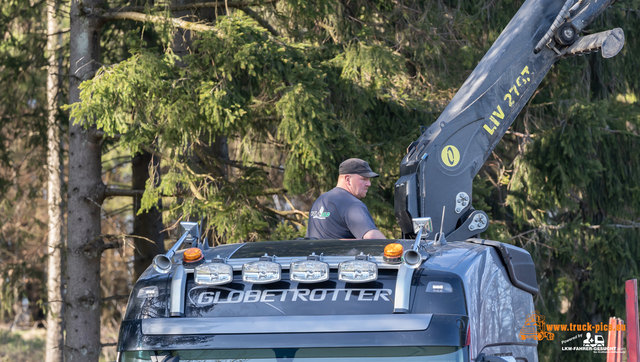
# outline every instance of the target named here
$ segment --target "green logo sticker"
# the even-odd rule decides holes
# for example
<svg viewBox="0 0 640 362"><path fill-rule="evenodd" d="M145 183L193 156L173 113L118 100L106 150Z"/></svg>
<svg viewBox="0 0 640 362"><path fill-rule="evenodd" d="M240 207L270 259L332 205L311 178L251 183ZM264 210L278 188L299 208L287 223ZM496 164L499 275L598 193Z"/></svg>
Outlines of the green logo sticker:
<svg viewBox="0 0 640 362"><path fill-rule="evenodd" d="M330 216L330 212L326 212L324 211L324 207L321 207L319 211L312 211L310 212L310 216L316 219L325 219Z"/></svg>

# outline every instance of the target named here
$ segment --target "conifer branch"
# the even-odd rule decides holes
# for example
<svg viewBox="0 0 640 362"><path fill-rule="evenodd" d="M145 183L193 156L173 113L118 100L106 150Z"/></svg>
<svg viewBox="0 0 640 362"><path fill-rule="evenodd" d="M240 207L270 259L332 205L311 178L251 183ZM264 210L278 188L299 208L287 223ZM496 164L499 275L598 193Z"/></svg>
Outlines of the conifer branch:
<svg viewBox="0 0 640 362"><path fill-rule="evenodd" d="M268 211L283 217L295 215L300 215L306 218L308 218L308 212L306 212L294 209L295 210L279 210L271 208L266 206L262 206L264 209Z"/></svg>
<svg viewBox="0 0 640 362"><path fill-rule="evenodd" d="M598 229L603 226L612 227L623 229L636 229L634 228L640 229L640 224L624 225L626 224L608 224L606 225L597 225L591 226L588 228L594 229Z"/></svg>
<svg viewBox="0 0 640 362"><path fill-rule="evenodd" d="M121 229L109 215L109 213L104 209L102 205L91 199L87 197L87 200L99 207L104 214L105 219L111 224L113 228L120 231L123 241L125 242L135 250L135 246L130 242L126 239L127 234ZM92 240L91 240L85 248L89 247L89 244L96 243L97 239L101 239L104 237L109 240L119 235L100 235ZM102 244L105 242L101 240ZM104 192L103 195L104 197ZM113 244L115 243L110 243Z"/></svg>
<svg viewBox="0 0 640 362"><path fill-rule="evenodd" d="M125 157L129 159L127 161L123 161L119 162L111 167L111 168L104 170L103 169L102 176L103 176L110 172L111 172L112 169L115 169L131 163L131 159L129 155ZM113 160L114 159L107 161L103 161L103 165L108 162Z"/></svg>
<svg viewBox="0 0 640 362"><path fill-rule="evenodd" d="M143 13L148 9L142 6L131 6L108 10L97 15L105 21L122 20L131 20L143 22L160 23L170 23L175 27L189 30L205 32L210 31L219 34L218 30L214 27L206 24L190 22L180 19L147 14ZM215 2L199 3L175 6L170 6L166 8L171 11L194 10L205 8L230 7L240 9L256 21L263 27L276 37L280 36L279 32L265 20L260 17L257 13L249 8L249 6L259 5L277 2L279 0L267 0L261 3L244 1L226 2ZM86 9L89 14L95 12L90 9Z"/></svg>
<svg viewBox="0 0 640 362"><path fill-rule="evenodd" d="M120 134L115 134L111 135L107 133L102 130L96 130L95 133L97 137L102 138L106 138L112 140L119 140L121 136Z"/></svg>
<svg viewBox="0 0 640 362"><path fill-rule="evenodd" d="M65 34L70 32L70 28L65 28L51 34L47 34L48 37L50 37L58 35Z"/></svg>
<svg viewBox="0 0 640 362"><path fill-rule="evenodd" d="M533 233L536 234L546 229L557 230L563 229L567 225L562 224L560 225L546 225L533 229L524 232L514 236L507 240L519 239L524 237L525 235ZM631 228L636 229L640 229L640 223L637 223L629 221L631 225L619 224L592 225L586 226L582 226L588 229L595 230L599 229L603 227L612 227L624 229ZM552 247L543 243L538 242L530 238L524 238L539 245L541 245L551 249L556 249Z"/></svg>
<svg viewBox="0 0 640 362"><path fill-rule="evenodd" d="M171 11L198 10L201 9L222 7L235 8L245 8L251 6L255 6L269 4L278 2L280 0L265 0L263 1L229 1L197 3L181 5L173 5L160 8L163 10L165 9ZM148 9L144 6L127 6L125 7L110 9L109 12L144 12Z"/></svg>
<svg viewBox="0 0 640 362"><path fill-rule="evenodd" d="M197 142L192 149L197 157L201 160L204 165L203 167L209 172L216 175L216 177L223 177L224 175L223 171L218 167L220 162L216 162L216 165L211 165L208 161L209 159L213 159L213 162L221 160L215 157L209 157L204 151L204 147L198 147L203 146L201 142Z"/></svg>
<svg viewBox="0 0 640 362"><path fill-rule="evenodd" d="M285 198L285 199L287 203L292 210L295 210L296 209L293 205L289 198L285 195L282 196Z"/></svg>
<svg viewBox="0 0 640 362"><path fill-rule="evenodd" d="M267 30L275 37L280 37L280 35L278 31L274 28L265 20L260 17L256 12L252 10L247 7L244 7L240 9L247 14L249 16L255 20L263 27Z"/></svg>
<svg viewBox="0 0 640 362"><path fill-rule="evenodd" d="M132 212L132 205L128 203L126 205L118 209L113 210L109 212L108 216L111 217L121 214L125 212Z"/></svg>
<svg viewBox="0 0 640 362"><path fill-rule="evenodd" d="M196 186L192 181L188 180L187 180L189 188L196 199L203 201L206 201L206 199L199 191L200 189L196 187Z"/></svg>
<svg viewBox="0 0 640 362"><path fill-rule="evenodd" d="M109 187L105 190L104 194L105 198L108 197L116 197L120 196L127 197L140 197L144 194L144 190L124 189L113 187Z"/></svg>
<svg viewBox="0 0 640 362"><path fill-rule="evenodd" d="M638 136L638 134L633 132L617 130L613 130L607 127L605 128L603 128L601 127L597 129L603 132L615 134L621 134L633 136Z"/></svg>
<svg viewBox="0 0 640 362"><path fill-rule="evenodd" d="M265 196L278 195L284 195L287 191L287 189L281 188L269 188L271 189L266 189L261 195ZM292 209L294 209L293 206Z"/></svg>
<svg viewBox="0 0 640 362"><path fill-rule="evenodd" d="M83 252L89 255L96 255L96 256L100 255L105 251L111 249L119 249L121 245L118 241L106 243L104 242L103 238L111 239L114 236L110 235L101 235L95 238L83 248Z"/></svg>
<svg viewBox="0 0 640 362"><path fill-rule="evenodd" d="M99 15L104 21L123 20L131 20L143 22L160 23L170 23L175 27L194 31L207 32L212 32L219 34L218 30L215 27L199 23L189 22L181 19L164 17L136 12L105 12Z"/></svg>
<svg viewBox="0 0 640 362"><path fill-rule="evenodd" d="M500 186L497 181L494 180L491 176L488 171L484 170L481 170L484 172L485 176L492 184L497 190L498 188L499 190Z"/></svg>
<svg viewBox="0 0 640 362"><path fill-rule="evenodd" d="M506 131L505 135L506 134L513 135L517 137L525 139L530 141L531 138L535 136L514 131Z"/></svg>
<svg viewBox="0 0 640 362"><path fill-rule="evenodd" d="M175 162L172 164L178 168L182 171L186 171L194 176L204 178L214 182L218 181L211 176L206 174L199 174L195 172L190 168L184 165L179 162ZM152 155L167 159L172 159L160 152L144 145L141 145L141 148Z"/></svg>
<svg viewBox="0 0 640 362"><path fill-rule="evenodd" d="M411 11L412 12L422 15L423 13L423 12L409 7L402 4L396 0L392 0L392 2L399 6L400 8Z"/></svg>
<svg viewBox="0 0 640 362"><path fill-rule="evenodd" d="M245 163L256 166L268 167L279 171L284 172L284 167L271 165L263 162L253 162L249 161ZM221 159L221 161L228 165L239 169L243 169L244 170L249 168L245 167L241 161L233 160L229 160Z"/></svg>

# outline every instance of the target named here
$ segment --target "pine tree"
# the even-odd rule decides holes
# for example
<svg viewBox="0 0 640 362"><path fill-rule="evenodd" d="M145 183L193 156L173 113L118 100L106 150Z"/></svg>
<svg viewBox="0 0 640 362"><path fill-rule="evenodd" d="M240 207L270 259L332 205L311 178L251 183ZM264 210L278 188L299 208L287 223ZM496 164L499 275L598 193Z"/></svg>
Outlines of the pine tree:
<svg viewBox="0 0 640 362"><path fill-rule="evenodd" d="M69 128L69 179L68 192L66 282L65 341L65 360L72 361L82 360L89 361L97 361L100 354L100 308L101 304L100 283L100 258L105 245L101 235L101 205L104 199L104 185L101 179L101 152L102 138L95 127L86 129L73 122ZM73 103L79 100L78 83L91 78L97 69L100 58L100 19L87 17L86 8L100 8L104 2L100 0L79 2L74 0L71 4L70 19L70 59L69 102Z"/></svg>
<svg viewBox="0 0 640 362"><path fill-rule="evenodd" d="M47 299L48 303L47 314L46 362L62 362L64 341L63 326L63 276L62 272L64 243L63 234L64 219L62 213L62 194L60 158L60 126L58 120L58 107L60 103L59 97L61 85L59 73L61 68L58 61L62 43L62 34L58 34L60 21L57 15L58 5L55 1L47 4L47 42L48 62L47 89L47 108L48 112L47 133L47 195L48 207L47 264Z"/></svg>
<svg viewBox="0 0 640 362"><path fill-rule="evenodd" d="M130 59L101 68L93 79L82 84L81 102L72 104L72 115L87 127L98 127L133 152L147 151L163 159L162 182L148 181L142 207L151 208L164 198L172 204L163 205L175 217L206 216L219 243L301 236L304 211L292 204L289 211L276 207L274 198L323 191L333 186L340 161L351 156L366 158L383 175L368 202L378 224L389 234L396 230L391 200L399 162L408 144L419 136L419 125L430 125L520 6L522 1L403 2L327 1L305 2L287 1L246 4L230 1L212 24L170 20L173 9L161 5L124 8L119 11L99 10L103 20L135 19L161 36L157 49L134 45ZM638 15L633 1L620 1L593 24L587 33L622 25L628 37L624 52L606 63L596 54L562 61L555 66L477 178L474 204L485 208L492 216L492 224L485 237L517 244L530 250L537 263L542 294L537 297L537 306L550 322L593 323L623 313L622 286L625 278L637 276L638 203L637 110L638 79L634 67ZM181 59L171 52L172 24L197 32L191 54ZM586 360L598 356L560 355L558 344L543 342L540 349L541 360ZM282 163L271 163L274 149L283 155ZM218 152L226 140L234 152Z"/></svg>
<svg viewBox="0 0 640 362"><path fill-rule="evenodd" d="M17 301L27 298L32 311L36 311L39 303L46 302L46 297L40 293L43 289L44 263L43 238L46 233L46 191L44 191L46 148L40 147L46 144L47 134L47 100L45 90L48 60L44 57L47 32L43 3L32 4L22 1L4 1L2 5L0 15L0 33L4 39L0 43L0 78L3 86L0 90L0 219L2 223L0 229L0 320L14 313L13 307Z"/></svg>
<svg viewBox="0 0 640 362"><path fill-rule="evenodd" d="M310 188L325 189L335 182L337 166L341 161L352 156L371 157L376 163L374 149L382 147L390 132L411 139L394 125L398 122L409 123L414 137L417 130L416 110L407 110L407 106L420 106L411 93L401 56L379 43L365 25L353 30L334 28L334 40L320 43L324 34L317 36L324 25L316 25L313 32L276 37L272 33L295 33L288 23L293 16L299 21L296 27L331 20L328 8L344 6L339 3L307 4L314 9L297 15L300 7L285 3L267 11L273 12L275 25L266 27L251 17L255 11L236 11L227 16L220 16L215 25L202 31L195 42L192 54L179 60L170 51L154 52L142 47L126 61L101 69L95 78L83 85L83 102L72 110L76 119L91 119L108 134L120 134L120 141L134 152L145 150L159 155L169 168L158 187L149 182L142 204L148 209L162 198L176 196L181 187L188 191L180 195L184 201L177 209L180 215L206 215L219 236L230 242L268 237L279 216L298 224L300 211L278 212L268 202L274 194L283 194L283 188L269 187L268 174L282 169L284 189L295 194L305 192ZM285 165L265 165L258 151L274 146L286 154ZM211 145L222 137L229 139L237 149L238 157L231 160L225 153L212 152ZM386 129L379 128L372 134L369 126L375 121L379 125L386 123ZM341 37L354 37L357 32L359 39L335 43ZM392 156L399 159L401 151ZM358 10L342 9L345 13Z"/></svg>

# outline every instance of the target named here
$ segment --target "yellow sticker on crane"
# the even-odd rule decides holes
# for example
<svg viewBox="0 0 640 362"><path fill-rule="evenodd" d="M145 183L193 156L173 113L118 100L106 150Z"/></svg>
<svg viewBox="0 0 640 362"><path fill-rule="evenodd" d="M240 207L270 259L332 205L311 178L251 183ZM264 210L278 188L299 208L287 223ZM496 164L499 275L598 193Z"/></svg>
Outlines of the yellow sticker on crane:
<svg viewBox="0 0 640 362"><path fill-rule="evenodd" d="M446 166L450 167L454 167L455 166L459 163L460 159L460 154L458 150L455 146L449 145L445 147L444 147L441 153L441 156L442 160Z"/></svg>

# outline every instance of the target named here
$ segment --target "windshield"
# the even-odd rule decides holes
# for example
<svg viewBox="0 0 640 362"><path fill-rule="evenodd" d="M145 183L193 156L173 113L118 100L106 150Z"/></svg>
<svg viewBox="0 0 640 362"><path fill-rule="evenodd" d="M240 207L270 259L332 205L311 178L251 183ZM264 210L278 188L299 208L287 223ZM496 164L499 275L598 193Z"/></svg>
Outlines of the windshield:
<svg viewBox="0 0 640 362"><path fill-rule="evenodd" d="M374 361L378 362L395 361L411 362L415 361L436 362L468 362L466 348L450 347L363 347L351 348L307 348L273 349L221 350L181 350L168 352L156 351L123 352L121 362L163 361L164 357L158 358L154 356L168 355L179 356L181 362L242 362L247 361L272 362L301 362L344 361L357 362Z"/></svg>

